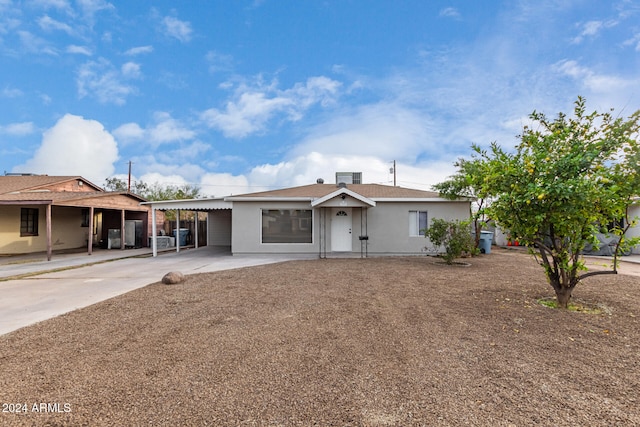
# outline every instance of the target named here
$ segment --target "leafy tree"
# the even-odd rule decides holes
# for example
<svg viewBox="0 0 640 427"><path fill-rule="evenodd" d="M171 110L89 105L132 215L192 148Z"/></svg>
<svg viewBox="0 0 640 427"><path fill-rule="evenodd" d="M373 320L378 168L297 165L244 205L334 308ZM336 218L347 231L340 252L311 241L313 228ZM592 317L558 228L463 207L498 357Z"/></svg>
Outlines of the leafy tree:
<svg viewBox="0 0 640 427"><path fill-rule="evenodd" d="M193 199L201 197L200 194L200 188L194 185L189 184L185 184L181 186L163 186L157 183L147 186L145 197L146 198L151 201L168 200L176 200Z"/></svg>
<svg viewBox="0 0 640 427"><path fill-rule="evenodd" d="M106 178L104 187L106 191L124 192L128 192L128 186L127 182L121 179L114 177ZM148 191L148 187L147 184L141 181L134 181L131 186L131 192L146 198L145 195Z"/></svg>
<svg viewBox="0 0 640 427"><path fill-rule="evenodd" d="M434 191L438 191L443 197L453 200L463 197L474 199L477 208L471 213L471 217L475 234L474 248L478 250L481 235L481 231L487 220L486 213L486 208L490 200L485 187L484 177L486 176L486 163L475 155L469 160L461 158L453 165L458 168L456 173L443 182L435 185L432 187ZM472 146L477 150L478 146Z"/></svg>
<svg viewBox="0 0 640 427"><path fill-rule="evenodd" d="M555 291L559 307L567 307L575 287L583 279L594 274L617 273L617 256L620 251L638 243L638 239L626 239L624 232L636 222L627 218L628 208L640 189L640 175L637 169L640 159L638 137L640 110L626 119L613 116L611 112L586 114L584 98L579 97L575 103L573 118L560 113L556 119L550 121L544 114L534 111L529 117L537 124L536 128L525 127L514 152L507 152L493 142L488 153L475 147L475 152L485 161L483 191L495 198L488 210L497 223L527 245L543 267L549 282ZM597 234L603 225L614 223L626 218L624 226L617 225L609 231L619 237L615 252L612 271L587 272L581 254L587 243L598 246Z"/></svg>
<svg viewBox="0 0 640 427"><path fill-rule="evenodd" d="M185 184L181 186L163 185L156 183L149 185L142 181L135 181L132 185L132 192L141 196L150 201L173 200L193 199L201 197L200 192L200 188L194 185L189 184ZM123 180L115 177L105 179L105 189L109 191L127 191L128 187L127 183Z"/></svg>
<svg viewBox="0 0 640 427"><path fill-rule="evenodd" d="M436 218L431 221L430 227L424 230L425 237L429 239L434 248L444 247L445 252L442 256L446 263L450 265L465 252L471 252L473 245L470 232L470 225L468 221L448 221Z"/></svg>

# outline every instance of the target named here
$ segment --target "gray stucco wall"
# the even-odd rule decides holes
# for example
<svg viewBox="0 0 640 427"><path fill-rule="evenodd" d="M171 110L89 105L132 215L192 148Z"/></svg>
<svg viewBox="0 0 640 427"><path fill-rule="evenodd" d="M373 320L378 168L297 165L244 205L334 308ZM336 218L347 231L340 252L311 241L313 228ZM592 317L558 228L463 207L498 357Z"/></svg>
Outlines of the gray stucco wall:
<svg viewBox="0 0 640 427"><path fill-rule="evenodd" d="M233 243L231 242L232 230L232 214L230 209L211 210L208 214L207 244L210 246L229 246Z"/></svg>
<svg viewBox="0 0 640 427"><path fill-rule="evenodd" d="M265 244L261 243L262 223L262 209L311 209L310 202L239 202L235 201L233 206L232 221L232 250L233 254L250 253L318 253L318 228L317 211L314 211L312 220L313 226L313 243L277 244L273 243Z"/></svg>
<svg viewBox="0 0 640 427"><path fill-rule="evenodd" d="M448 220L465 220L469 218L469 204L460 202L430 202L426 203L406 202L399 202L395 203L378 203L376 207L368 210L368 253L373 254L423 254L423 249L429 242L424 236L410 236L410 226L409 211L426 211L429 225L433 217Z"/></svg>
<svg viewBox="0 0 640 427"><path fill-rule="evenodd" d="M428 244L428 240L421 236L410 236L410 226L409 211L427 211L429 223L433 218L467 220L470 214L470 206L468 202L379 202L376 206L365 209L352 206L352 251L359 254L362 246L358 236L368 234L367 249L370 254L419 254L424 253L422 249ZM333 210L327 207L324 212L319 208L313 209L313 242L309 244L304 243L292 244L261 244L262 209L311 209L310 202L234 202L232 218L232 251L237 254L246 253L320 253L320 218L324 215L326 228L324 235L327 251L331 252L331 222ZM362 226L366 221L366 229ZM362 215L366 217L365 222Z"/></svg>

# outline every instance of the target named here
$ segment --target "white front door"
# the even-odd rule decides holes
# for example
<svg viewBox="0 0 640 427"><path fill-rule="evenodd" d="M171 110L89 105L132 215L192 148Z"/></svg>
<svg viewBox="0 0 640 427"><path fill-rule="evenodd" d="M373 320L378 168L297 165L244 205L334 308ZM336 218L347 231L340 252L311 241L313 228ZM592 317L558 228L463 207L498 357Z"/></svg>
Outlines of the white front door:
<svg viewBox="0 0 640 427"><path fill-rule="evenodd" d="M341 252L352 252L352 225L351 208L339 208L337 209L333 209L332 213L331 232L331 250Z"/></svg>

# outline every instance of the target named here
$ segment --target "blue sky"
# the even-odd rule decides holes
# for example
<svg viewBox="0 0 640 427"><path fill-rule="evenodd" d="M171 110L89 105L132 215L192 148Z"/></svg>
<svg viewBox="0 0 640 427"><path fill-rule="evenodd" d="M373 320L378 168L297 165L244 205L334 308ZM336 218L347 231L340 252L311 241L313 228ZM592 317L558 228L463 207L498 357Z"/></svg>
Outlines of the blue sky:
<svg viewBox="0 0 640 427"><path fill-rule="evenodd" d="M460 156L469 156L471 144L512 146L533 109L552 115L570 111L578 94L586 98L589 111L610 109L625 116L640 108L640 0L541 0L537 1L387 0L234 0L153 1L61 0L0 0L0 172L24 172L54 175L81 175L99 185L112 175L126 179L130 161L134 180L171 185L196 184L205 196L220 196L314 183L318 177L333 183L336 171L362 171L364 182L392 184L391 165L395 159L398 185L426 190L455 171L452 164Z"/></svg>

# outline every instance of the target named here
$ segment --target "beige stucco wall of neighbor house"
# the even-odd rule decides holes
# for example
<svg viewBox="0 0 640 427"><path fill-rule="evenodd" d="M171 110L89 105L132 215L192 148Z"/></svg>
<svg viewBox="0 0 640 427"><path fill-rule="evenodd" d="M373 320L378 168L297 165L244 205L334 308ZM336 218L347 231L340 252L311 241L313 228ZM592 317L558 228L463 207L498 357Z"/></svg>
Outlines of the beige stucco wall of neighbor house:
<svg viewBox="0 0 640 427"><path fill-rule="evenodd" d="M410 236L410 211L426 211L429 225L432 219L437 218L448 220L467 220L469 216L469 203L457 202L387 202L377 203L376 207L368 210L368 254L424 254L423 248L430 243L424 236Z"/></svg>
<svg viewBox="0 0 640 427"><path fill-rule="evenodd" d="M52 250L80 248L88 246L89 231L89 227L82 227L82 208L77 208L63 207L53 206L52 211ZM42 250L46 250L46 231L43 235L42 231L40 234L45 238L45 248Z"/></svg>
<svg viewBox="0 0 640 427"><path fill-rule="evenodd" d="M310 201L298 202L271 202L267 201L247 202L239 202L235 201L233 206L232 223L232 250L234 254L241 253L318 253L318 239L319 221L314 210L312 219L313 233L313 239L312 243L292 243L288 244L270 243L264 244L261 242L262 226L262 209L311 209Z"/></svg>
<svg viewBox="0 0 640 427"><path fill-rule="evenodd" d="M0 207L0 254L9 254L30 252L34 237L20 237L20 206L13 206L5 205ZM39 215L39 228L45 225L41 217L45 210L41 209Z"/></svg>
<svg viewBox="0 0 640 427"><path fill-rule="evenodd" d="M0 254L17 254L37 252L43 252L47 250L46 220L46 206L42 205L32 206L1 206L0 211ZM79 248L87 245L87 240L89 233L89 227L81 227L82 221L82 211L78 208L59 207L53 206L52 211L52 250ZM20 207L29 207L39 209L38 218L38 236L20 236Z"/></svg>

